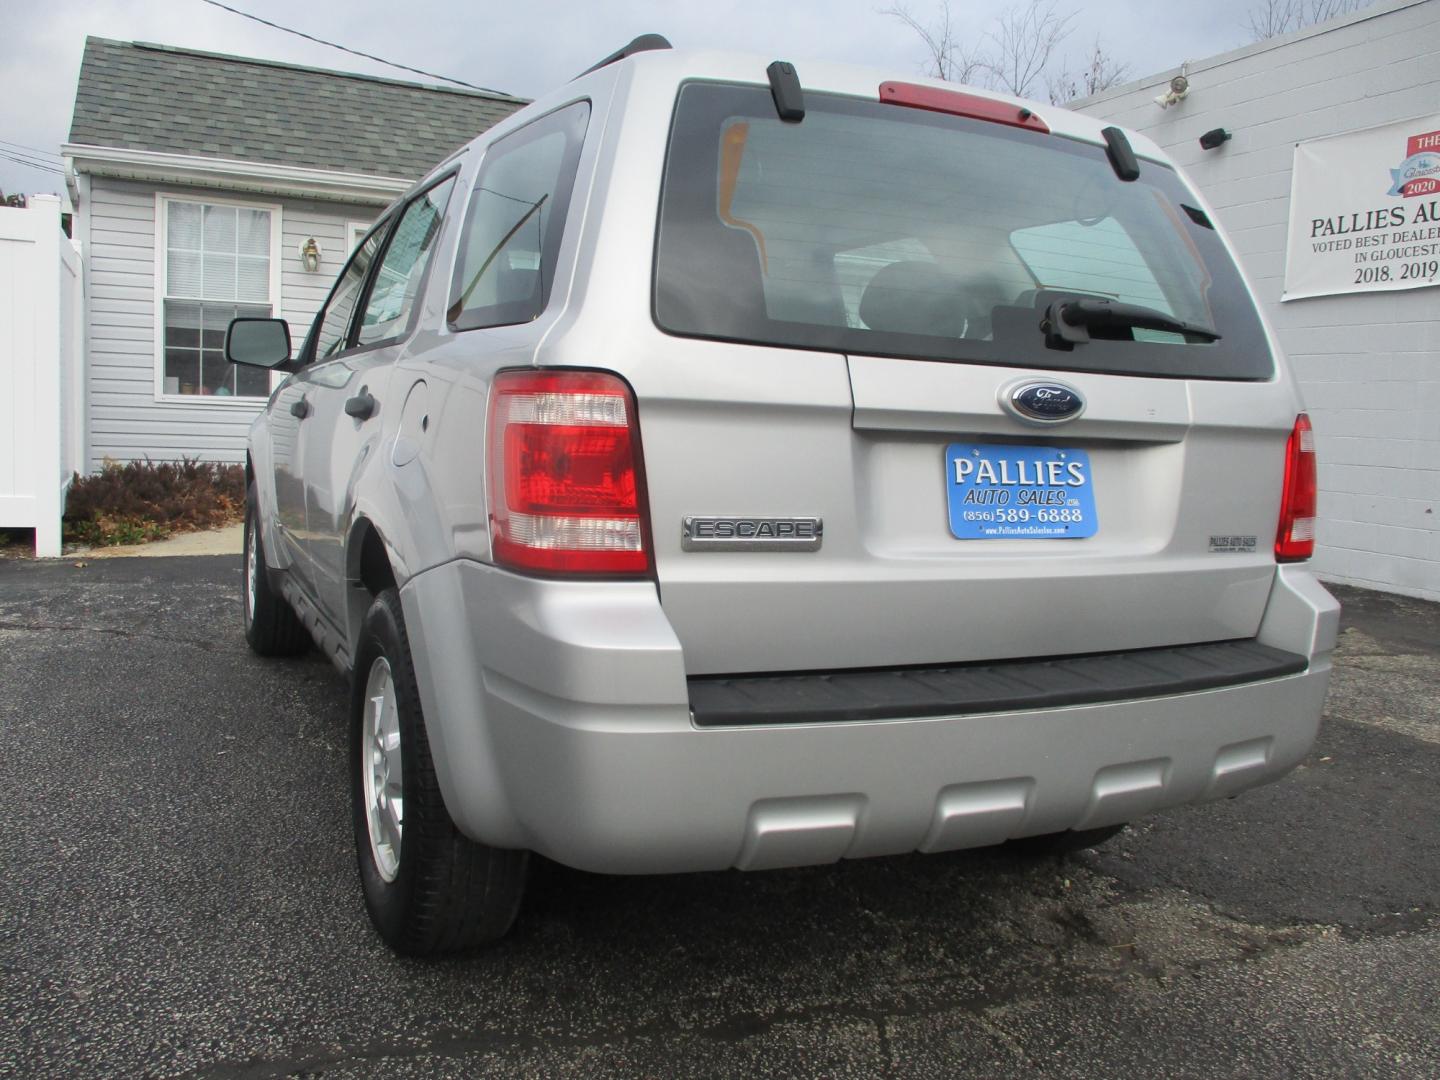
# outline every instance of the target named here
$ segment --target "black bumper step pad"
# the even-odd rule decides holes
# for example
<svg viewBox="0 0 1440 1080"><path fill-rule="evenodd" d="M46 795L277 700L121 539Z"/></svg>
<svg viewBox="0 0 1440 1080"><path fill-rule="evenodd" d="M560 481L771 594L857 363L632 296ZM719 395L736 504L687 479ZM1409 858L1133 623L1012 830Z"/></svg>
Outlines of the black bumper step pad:
<svg viewBox="0 0 1440 1080"><path fill-rule="evenodd" d="M912 719L1007 711L1026 711L1185 694L1297 674L1308 669L1307 658L1246 639L1194 645L1032 660L1016 660L944 666L735 677L701 676L688 679L691 710L696 726L709 727Z"/></svg>

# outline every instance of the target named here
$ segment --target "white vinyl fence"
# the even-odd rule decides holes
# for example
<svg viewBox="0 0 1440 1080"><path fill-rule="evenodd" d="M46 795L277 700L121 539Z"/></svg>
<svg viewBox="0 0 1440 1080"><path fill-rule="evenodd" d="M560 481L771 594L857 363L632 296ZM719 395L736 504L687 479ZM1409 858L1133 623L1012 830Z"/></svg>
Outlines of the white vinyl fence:
<svg viewBox="0 0 1440 1080"><path fill-rule="evenodd" d="M36 556L58 556L61 552L61 519L70 478L85 462L82 278L80 254L60 228L60 200L55 196L32 196L26 209L0 207L0 527L34 528Z"/></svg>

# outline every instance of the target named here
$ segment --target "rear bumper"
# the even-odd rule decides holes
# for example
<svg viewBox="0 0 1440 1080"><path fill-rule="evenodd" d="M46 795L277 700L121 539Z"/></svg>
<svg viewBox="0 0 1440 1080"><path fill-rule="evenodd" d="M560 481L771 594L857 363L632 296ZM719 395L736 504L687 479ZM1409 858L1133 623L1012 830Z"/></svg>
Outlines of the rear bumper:
<svg viewBox="0 0 1440 1080"><path fill-rule="evenodd" d="M649 584L547 582L521 578L478 563L458 560L416 576L401 590L433 751L448 809L464 833L495 846L530 848L573 867L604 872L640 873L800 865L853 857L981 846L1016 837L1123 822L1165 807L1219 798L1277 778L1300 761L1313 743L1328 681L1339 607L1308 573L1290 566L1278 570L1258 641L1310 659L1305 672L1235 686L1138 700L919 719L699 728L692 721L681 649Z"/></svg>

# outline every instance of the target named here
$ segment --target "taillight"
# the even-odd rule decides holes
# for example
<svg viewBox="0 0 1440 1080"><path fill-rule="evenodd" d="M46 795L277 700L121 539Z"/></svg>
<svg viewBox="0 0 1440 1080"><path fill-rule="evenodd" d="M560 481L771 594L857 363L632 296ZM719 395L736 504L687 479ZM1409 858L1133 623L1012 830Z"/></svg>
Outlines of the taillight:
<svg viewBox="0 0 1440 1080"><path fill-rule="evenodd" d="M1305 560L1313 556L1317 505L1317 475L1313 431L1307 415L1302 413L1298 416L1287 443L1281 511L1275 549L1277 561L1288 562Z"/></svg>
<svg viewBox="0 0 1440 1080"><path fill-rule="evenodd" d="M1027 107L962 91L946 90L924 85L899 82L883 82L878 89L880 102L944 113L1033 130L1045 134L1050 134L1049 126Z"/></svg>
<svg viewBox="0 0 1440 1080"><path fill-rule="evenodd" d="M643 498L639 440L633 395L625 382L609 373L572 370L516 370L499 372L491 388L488 441L489 514L495 563L520 570L585 575L646 575L651 565L642 510Z"/></svg>

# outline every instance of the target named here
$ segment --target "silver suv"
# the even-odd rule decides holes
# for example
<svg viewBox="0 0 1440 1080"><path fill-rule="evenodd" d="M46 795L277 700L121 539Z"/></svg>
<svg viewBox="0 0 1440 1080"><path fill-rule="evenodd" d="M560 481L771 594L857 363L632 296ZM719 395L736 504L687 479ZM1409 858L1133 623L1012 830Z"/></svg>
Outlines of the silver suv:
<svg viewBox="0 0 1440 1080"><path fill-rule="evenodd" d="M231 360L287 372L249 436L245 614L247 639L264 656L318 646L351 680L353 819L365 899L381 935L402 952L470 947L505 933L518 910L530 851L591 872L646 873L783 867L913 851L938 852L1043 836L1051 846L1084 846L1157 809L1229 796L1285 774L1312 746L1325 695L1339 607L1308 572L1316 501L1313 445L1293 379L1207 204L1152 142L1062 109L845 66L794 67L745 55L673 52L646 38L473 141L397 201L358 247L294 359L283 322L236 321L226 344Z"/></svg>

